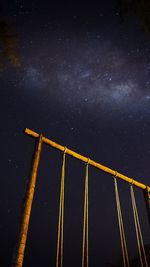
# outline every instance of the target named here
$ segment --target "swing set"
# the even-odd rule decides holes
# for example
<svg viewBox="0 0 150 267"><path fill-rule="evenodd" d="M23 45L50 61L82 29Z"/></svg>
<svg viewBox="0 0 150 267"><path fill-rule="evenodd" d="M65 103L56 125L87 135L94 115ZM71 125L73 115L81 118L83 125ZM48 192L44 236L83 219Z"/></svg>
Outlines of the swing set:
<svg viewBox="0 0 150 267"><path fill-rule="evenodd" d="M18 239L17 244L15 248L11 267L23 267L23 262L27 237L32 205L36 183L36 180L42 147L44 143L59 150L63 152L62 167L61 173L60 190L59 212L58 217L57 247L56 250L56 267L63 267L64 226L64 212L65 182L65 171L66 155L69 155L85 163L85 176L84 199L83 226L82 249L82 267L89 267L89 240L88 236L89 232L89 214L88 216L89 208L89 181L89 166L95 167L100 170L111 175L114 180L114 184L116 204L118 218L118 222L120 238L122 253L123 267L130 267L130 263L127 246L122 213L117 180L120 179L127 182L130 187L130 192L136 236L137 243L140 262L140 267L149 267L148 262L143 240L139 217L137 207L134 190L134 186L135 186L143 190L147 209L148 217L150 212L150 187L146 185L124 175L101 164L79 154L63 146L56 143L40 134L37 133L27 128L26 127L25 133L32 137L36 139L37 143L30 179L27 188L26 192L26 196L24 200L24 208L22 214L20 227Z"/></svg>

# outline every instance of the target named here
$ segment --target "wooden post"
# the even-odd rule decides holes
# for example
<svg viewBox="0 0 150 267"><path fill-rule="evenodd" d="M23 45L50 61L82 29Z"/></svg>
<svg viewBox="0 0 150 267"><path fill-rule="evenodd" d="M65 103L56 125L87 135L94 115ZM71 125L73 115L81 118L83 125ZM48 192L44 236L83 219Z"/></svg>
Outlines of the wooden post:
<svg viewBox="0 0 150 267"><path fill-rule="evenodd" d="M144 189L146 190L143 190L144 197L146 208L148 218L149 224L150 226L150 191L148 189Z"/></svg>
<svg viewBox="0 0 150 267"><path fill-rule="evenodd" d="M33 164L31 172L30 180L29 180L26 193L24 203L21 219L18 241L14 252L14 256L12 262L12 267L21 267L23 266L23 262L25 250L29 224L31 211L34 194L35 187L36 183L37 174L39 163L42 146L42 135L39 135L39 139L35 153L34 158Z"/></svg>

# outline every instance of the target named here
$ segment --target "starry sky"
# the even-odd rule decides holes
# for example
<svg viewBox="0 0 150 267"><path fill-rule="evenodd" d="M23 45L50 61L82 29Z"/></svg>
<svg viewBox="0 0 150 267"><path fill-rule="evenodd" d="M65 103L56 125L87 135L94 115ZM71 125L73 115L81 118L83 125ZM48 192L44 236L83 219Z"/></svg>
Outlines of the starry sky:
<svg viewBox="0 0 150 267"><path fill-rule="evenodd" d="M1 219L0 223L1 241L0 259L4 267L10 265L14 245L16 240L21 204L29 174L34 147L34 140L23 133L25 127L30 128L61 144L66 146L109 167L149 185L149 173L150 143L149 133L150 129L150 34L142 31L136 17L128 16L121 22L116 0L99 1L99 4L92 1L71 2L29 1L2 0L0 8L1 21L5 22L8 28L8 33L16 38L16 47L10 51L13 60L8 59L8 53L3 53L4 48L8 43L0 36L0 58L3 64L0 70L1 100L0 110L1 122L1 174L0 201ZM44 145L41 159L27 246L24 266L46 266L55 264L58 207L59 197L59 184L62 155L57 151ZM90 168L89 193L89 248L90 265L94 267L101 266L109 266L105 263L115 263L120 261L121 255L113 180L110 176ZM84 164L67 156L66 177L66 193L64 266L76 266L81 264L82 224L83 208L84 178L85 169ZM137 251L128 185L124 183L119 183L120 191L131 258L136 257ZM145 244L150 243L149 236L149 228L142 194L140 190L135 189L139 208L139 212L142 216L143 233Z"/></svg>

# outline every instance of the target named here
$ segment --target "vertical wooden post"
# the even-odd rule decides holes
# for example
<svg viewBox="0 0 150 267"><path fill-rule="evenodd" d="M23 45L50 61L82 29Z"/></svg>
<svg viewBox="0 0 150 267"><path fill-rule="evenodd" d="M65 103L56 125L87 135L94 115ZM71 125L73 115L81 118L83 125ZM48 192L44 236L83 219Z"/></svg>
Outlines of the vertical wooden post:
<svg viewBox="0 0 150 267"><path fill-rule="evenodd" d="M144 197L146 208L148 218L149 224L150 226L150 191L148 189L144 189L146 190L143 190Z"/></svg>
<svg viewBox="0 0 150 267"><path fill-rule="evenodd" d="M25 196L23 209L21 217L21 221L20 225L18 241L14 252L14 255L12 263L12 267L21 267L23 266L23 262L26 244L28 229L31 211L34 194L35 187L36 183L37 174L39 163L41 153L42 145L42 134L41 136L40 134L39 139L35 153L31 173L30 179L28 183L26 194Z"/></svg>

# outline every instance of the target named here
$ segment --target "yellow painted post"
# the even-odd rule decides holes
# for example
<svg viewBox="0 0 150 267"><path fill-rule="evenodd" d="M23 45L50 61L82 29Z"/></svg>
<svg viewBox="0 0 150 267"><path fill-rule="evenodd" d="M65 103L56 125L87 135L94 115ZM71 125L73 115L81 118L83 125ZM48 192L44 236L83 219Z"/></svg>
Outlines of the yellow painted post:
<svg viewBox="0 0 150 267"><path fill-rule="evenodd" d="M146 207L147 214L149 223L150 226L150 194L149 190L145 189L144 191L143 189L145 203Z"/></svg>
<svg viewBox="0 0 150 267"><path fill-rule="evenodd" d="M42 145L42 135L39 135L39 139L35 153L33 165L29 182L28 184L24 202L23 213L22 211L21 222L19 231L19 235L17 244L14 252L14 256L12 262L12 267L22 267L23 265L24 256L26 244L28 229L30 218L31 211L34 194L35 187L36 183L37 174L39 163L41 153Z"/></svg>

